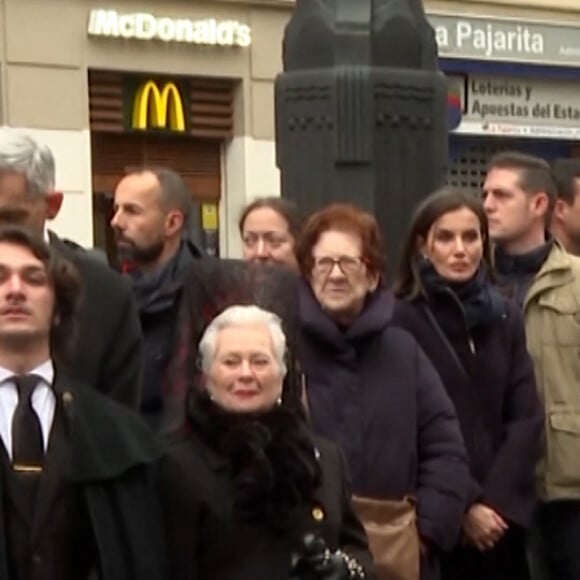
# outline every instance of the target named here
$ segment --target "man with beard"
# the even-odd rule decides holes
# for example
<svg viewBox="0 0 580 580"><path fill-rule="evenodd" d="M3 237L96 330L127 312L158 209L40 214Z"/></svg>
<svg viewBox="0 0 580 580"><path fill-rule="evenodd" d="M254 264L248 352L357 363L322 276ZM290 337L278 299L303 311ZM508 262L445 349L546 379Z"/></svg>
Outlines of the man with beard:
<svg viewBox="0 0 580 580"><path fill-rule="evenodd" d="M183 179L173 171L165 168L150 167L130 173L121 180L115 191L114 215L111 221L123 270L132 278L134 295L136 299L145 343L145 369L142 394L141 413L156 431L165 431L172 422L164 407L164 380L166 368L173 351L178 306L183 277L193 261L202 257L202 251L191 241L186 233L191 211L191 194Z"/></svg>
<svg viewBox="0 0 580 580"><path fill-rule="evenodd" d="M557 188L558 195L553 212L551 231L555 238L559 240L569 253L580 256L580 159L561 159L554 162L552 169Z"/></svg>
<svg viewBox="0 0 580 580"><path fill-rule="evenodd" d="M78 324L78 339L66 370L69 377L87 384L123 403L136 408L138 404L142 361L142 340L136 308L128 285L124 279L88 252L71 241L62 239L47 229L46 222L56 217L63 201L63 193L55 191L55 162L51 149L28 136L2 126L0 130L0 224L25 226L43 238L62 257L72 262L79 272L82 284L82 293Z"/></svg>

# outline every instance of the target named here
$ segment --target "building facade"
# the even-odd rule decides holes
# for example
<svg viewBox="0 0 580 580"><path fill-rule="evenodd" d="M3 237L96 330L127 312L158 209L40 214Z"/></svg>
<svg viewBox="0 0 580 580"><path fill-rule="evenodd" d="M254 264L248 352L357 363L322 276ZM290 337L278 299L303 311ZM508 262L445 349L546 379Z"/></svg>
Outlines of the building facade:
<svg viewBox="0 0 580 580"><path fill-rule="evenodd" d="M541 13L520 14L517 18L497 11L492 17L483 13L450 14L434 11L430 16L438 41L441 68L448 77L450 110L455 109L450 134L449 182L474 191L480 190L488 158L499 150L516 149L549 159L577 156L580 142L580 103L577 97L580 86L580 13L559 12L552 9Z"/></svg>
<svg viewBox="0 0 580 580"><path fill-rule="evenodd" d="M163 0L0 0L0 123L30 133L51 146L57 159L57 188L65 192L65 203L53 226L57 232L87 246L111 247L109 222L114 185L126 171L144 164L171 166L184 175L198 204L199 216L208 250L235 257L241 254L236 222L242 207L256 196L279 194L279 176L275 164L273 82L282 67L281 50L284 27L291 14L293 2L284 0ZM477 190L486 158L499 148L514 146L549 157L578 154L580 142L580 35L580 4L575 0L540 0L478 3L462 0L454 2L426 2L426 9L437 34L442 68L449 76L450 92L457 114L450 136L450 181Z"/></svg>

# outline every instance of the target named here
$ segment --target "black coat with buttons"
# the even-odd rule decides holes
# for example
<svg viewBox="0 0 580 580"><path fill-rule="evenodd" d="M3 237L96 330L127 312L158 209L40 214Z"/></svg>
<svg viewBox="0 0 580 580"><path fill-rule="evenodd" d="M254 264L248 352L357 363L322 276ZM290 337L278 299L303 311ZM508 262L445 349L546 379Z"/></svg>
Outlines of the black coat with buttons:
<svg viewBox="0 0 580 580"><path fill-rule="evenodd" d="M40 580L77 580L79 570L95 569L95 574L89 577L101 580L162 580L166 579L164 545L152 466L159 456L155 438L137 414L92 389L68 381L58 373L53 387L57 398L55 415L43 472L39 484L36 505L31 524L18 515L18 505L11 500L16 497L3 469L0 478L0 579L14 580L9 570L30 568L25 577ZM14 542L26 543L29 553L14 547ZM75 529L83 533L83 539L70 535ZM78 506L78 513L71 514L72 506ZM30 563L22 562L28 555Z"/></svg>
<svg viewBox="0 0 580 580"><path fill-rule="evenodd" d="M237 521L232 512L233 487L228 461L197 434L193 433L172 446L161 467L161 486L166 525L170 578L174 580L289 580L293 554L300 552L302 539L308 533L318 534L324 538L331 549L339 548L365 566L368 580L373 580L371 558L363 528L352 510L344 463L337 447L329 442L315 437L314 442L319 452L322 481L311 502L301 506L291 526L283 531L274 531L264 524Z"/></svg>

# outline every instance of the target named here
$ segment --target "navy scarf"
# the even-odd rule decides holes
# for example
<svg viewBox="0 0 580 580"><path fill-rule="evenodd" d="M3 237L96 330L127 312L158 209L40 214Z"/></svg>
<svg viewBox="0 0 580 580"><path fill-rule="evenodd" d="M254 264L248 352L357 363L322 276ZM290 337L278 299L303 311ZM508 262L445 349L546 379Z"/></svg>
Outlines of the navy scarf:
<svg viewBox="0 0 580 580"><path fill-rule="evenodd" d="M436 271L429 259L421 257L419 261L419 270L423 286L428 297L435 298L442 295L453 296L461 305L465 314L466 322L469 330L492 323L502 316L504 312L503 297L490 281L485 266L481 265L474 276L469 281L456 283L445 279Z"/></svg>
<svg viewBox="0 0 580 580"><path fill-rule="evenodd" d="M172 307L175 299L175 291L183 272L193 260L192 254L187 243L183 242L177 252L169 261L162 265L155 272L144 272L138 269L130 272L133 284L133 293L140 313L146 313L151 314L166 311Z"/></svg>

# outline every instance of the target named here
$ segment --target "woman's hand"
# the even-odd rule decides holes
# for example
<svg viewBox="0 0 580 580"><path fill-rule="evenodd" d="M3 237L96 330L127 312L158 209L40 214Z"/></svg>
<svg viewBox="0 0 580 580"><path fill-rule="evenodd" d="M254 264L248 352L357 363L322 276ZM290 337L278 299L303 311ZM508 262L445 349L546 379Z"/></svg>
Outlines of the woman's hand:
<svg viewBox="0 0 580 580"><path fill-rule="evenodd" d="M463 530L467 540L479 550L483 552L492 549L505 533L509 527L505 520L491 508L480 503L476 503L471 506L464 517Z"/></svg>

